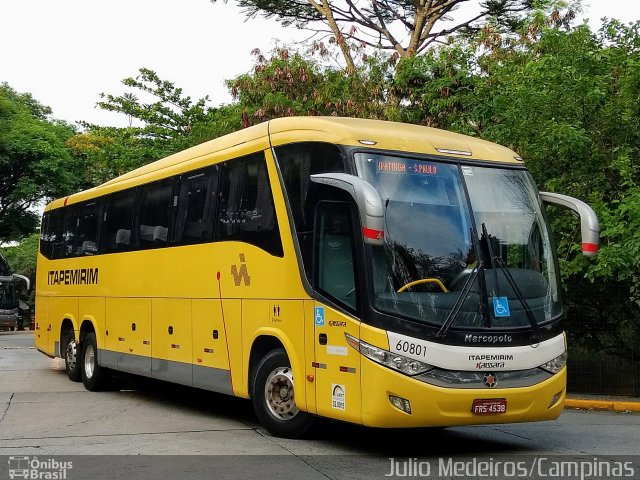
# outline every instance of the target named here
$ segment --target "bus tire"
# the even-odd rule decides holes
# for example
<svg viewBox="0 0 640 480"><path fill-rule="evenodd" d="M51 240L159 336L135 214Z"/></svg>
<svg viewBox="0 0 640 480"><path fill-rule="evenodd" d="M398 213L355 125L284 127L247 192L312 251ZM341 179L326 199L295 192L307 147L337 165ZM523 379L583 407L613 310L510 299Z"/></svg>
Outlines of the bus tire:
<svg viewBox="0 0 640 480"><path fill-rule="evenodd" d="M63 339L63 345L62 354L65 361L65 369L69 379L74 382L78 382L82 380L82 377L80 365L80 358L79 354L80 346L75 341L74 331L70 330Z"/></svg>
<svg viewBox="0 0 640 480"><path fill-rule="evenodd" d="M81 365L82 381L86 389L90 391L100 391L106 389L110 381L110 371L98 364L98 351L95 333L91 332L86 334L82 342L82 351L80 363Z"/></svg>
<svg viewBox="0 0 640 480"><path fill-rule="evenodd" d="M299 410L295 404L295 390L290 362L286 353L283 349L275 349L266 354L260 361L257 367L253 378L251 396L254 409L259 420L268 432L275 436L290 438L299 438L309 429L313 421L313 416Z"/></svg>

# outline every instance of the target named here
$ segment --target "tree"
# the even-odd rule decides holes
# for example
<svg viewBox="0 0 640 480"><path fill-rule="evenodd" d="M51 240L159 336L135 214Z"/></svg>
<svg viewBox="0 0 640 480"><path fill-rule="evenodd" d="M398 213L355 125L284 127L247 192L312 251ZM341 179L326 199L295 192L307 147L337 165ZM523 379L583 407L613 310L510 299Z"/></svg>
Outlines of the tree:
<svg viewBox="0 0 640 480"><path fill-rule="evenodd" d="M231 131L231 125L221 113L234 110L229 108L216 109L208 106L208 96L194 101L171 82L161 79L155 71L140 67L138 76L126 78L121 82L131 90L121 95L101 94L102 100L97 104L102 109L123 114L129 118L129 127L121 128L83 124L85 131L68 140L67 144L74 156L87 166L82 175L84 180L92 185L101 183L143 165L194 145Z"/></svg>
<svg viewBox="0 0 640 480"><path fill-rule="evenodd" d="M389 62L377 57L370 57L364 66L358 68L361 74L358 78L346 75L342 71L322 66L316 62L288 49L280 48L274 51L270 57L265 57L258 49L254 50L255 64L251 72L237 77L227 82L240 113L241 126L245 127L277 117L298 115L307 116L321 115L374 118L387 118L387 108L385 86L389 81L389 76L395 62Z"/></svg>
<svg viewBox="0 0 640 480"><path fill-rule="evenodd" d="M331 41L338 45L346 63L348 73L353 74L356 70L352 49L354 45L394 51L399 58L410 58L424 52L433 44L444 42L448 36L458 33L476 31L490 18L498 25L512 32L522 26L524 20L523 15L535 8L551 10L566 6L565 2L553 0L485 0L477 3L479 8L459 17L453 15L462 5L469 4L468 0L258 0L235 0L248 17L253 18L261 14L267 18L273 17L286 26L293 25L313 31L319 34L332 36ZM573 18L573 11L569 10L567 20Z"/></svg>
<svg viewBox="0 0 640 480"><path fill-rule="evenodd" d="M0 87L0 177L0 241L16 240L34 232L38 224L37 214L32 210L39 202L47 198L63 196L72 192L77 185L76 177L77 169L64 143L75 132L69 125L48 118L52 110L36 101L30 94L19 94L4 82Z"/></svg>

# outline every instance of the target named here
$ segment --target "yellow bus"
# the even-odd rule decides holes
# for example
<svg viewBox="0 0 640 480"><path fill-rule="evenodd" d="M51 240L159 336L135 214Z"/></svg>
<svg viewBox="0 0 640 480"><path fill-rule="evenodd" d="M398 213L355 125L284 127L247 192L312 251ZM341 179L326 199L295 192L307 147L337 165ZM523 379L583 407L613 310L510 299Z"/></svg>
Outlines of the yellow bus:
<svg viewBox="0 0 640 480"><path fill-rule="evenodd" d="M37 269L36 346L44 355L64 357L68 376L93 392L107 387L112 371L122 371L251 399L259 420L274 436L301 436L316 415L376 427L444 426L548 420L561 415L566 387L566 350L557 261L542 201L570 207L580 215L584 254L594 255L598 247L598 222L590 207L565 195L538 192L520 157L511 150L483 140L421 126L360 119L311 117L276 119L196 146L140 168L94 188L51 202L44 211Z"/></svg>

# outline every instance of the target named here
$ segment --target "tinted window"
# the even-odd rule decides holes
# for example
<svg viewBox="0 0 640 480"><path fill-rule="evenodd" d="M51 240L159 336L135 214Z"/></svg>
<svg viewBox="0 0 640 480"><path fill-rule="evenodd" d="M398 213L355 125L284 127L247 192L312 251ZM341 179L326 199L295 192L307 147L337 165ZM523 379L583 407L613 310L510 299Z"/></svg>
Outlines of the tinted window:
<svg viewBox="0 0 640 480"><path fill-rule="evenodd" d="M263 152L223 163L220 175L220 187L217 223L216 240L237 240L255 245L276 256L283 256L283 252L266 165Z"/></svg>
<svg viewBox="0 0 640 480"><path fill-rule="evenodd" d="M168 244L170 224L173 210L173 179L169 179L141 186L137 190L136 215L136 246L141 249L165 246Z"/></svg>
<svg viewBox="0 0 640 480"><path fill-rule="evenodd" d="M340 151L335 145L329 144L308 142L281 146L275 149L277 160L285 185L285 189L292 214L295 228L307 277L311 280L312 237L315 207L319 200L323 199L323 187L310 181L310 175L320 173L345 172L345 165Z"/></svg>
<svg viewBox="0 0 640 480"><path fill-rule="evenodd" d="M348 204L321 203L318 209L318 223L317 258L316 281L315 286L322 292L339 303L348 307L352 310L356 310L356 289L354 265L354 244L351 212Z"/></svg>
<svg viewBox="0 0 640 480"><path fill-rule="evenodd" d="M191 244L212 241L217 188L217 167L212 167L205 170L192 172L182 175L180 185L179 211L176 223L176 244Z"/></svg>
<svg viewBox="0 0 640 480"><path fill-rule="evenodd" d="M134 196L134 189L116 193L107 197L103 218L100 249L100 253L108 253L120 251L126 251L130 249L132 241L132 227Z"/></svg>
<svg viewBox="0 0 640 480"><path fill-rule="evenodd" d="M91 201L79 205L77 212L77 226L76 231L75 254L77 256L93 255L97 253L98 237L98 227L99 221L100 205L98 201Z"/></svg>
<svg viewBox="0 0 640 480"><path fill-rule="evenodd" d="M49 259L59 258L58 252L62 253L64 251L62 239L62 209L50 210L44 214L41 230L41 240L40 249L42 254Z"/></svg>
<svg viewBox="0 0 640 480"><path fill-rule="evenodd" d="M57 258L71 257L75 255L76 233L78 221L78 216L77 214L78 208L75 204L62 209L62 244L57 253Z"/></svg>

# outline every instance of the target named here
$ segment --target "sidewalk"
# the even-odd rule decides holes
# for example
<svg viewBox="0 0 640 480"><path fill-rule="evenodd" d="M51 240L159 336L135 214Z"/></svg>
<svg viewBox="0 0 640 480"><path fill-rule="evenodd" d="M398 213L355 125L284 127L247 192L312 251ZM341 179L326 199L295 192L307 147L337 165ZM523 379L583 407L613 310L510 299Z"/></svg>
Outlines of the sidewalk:
<svg viewBox="0 0 640 480"><path fill-rule="evenodd" d="M565 403L565 408L589 410L601 410L621 412L636 412L640 413L640 398L636 397L609 396L603 395L590 395L568 394Z"/></svg>

